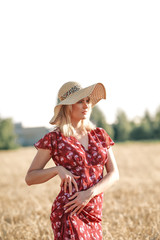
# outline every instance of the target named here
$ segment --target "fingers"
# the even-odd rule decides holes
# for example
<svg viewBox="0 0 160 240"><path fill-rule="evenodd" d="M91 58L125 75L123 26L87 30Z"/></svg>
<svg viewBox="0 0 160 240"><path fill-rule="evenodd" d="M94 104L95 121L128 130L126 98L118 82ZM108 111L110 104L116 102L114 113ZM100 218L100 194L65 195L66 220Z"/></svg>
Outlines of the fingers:
<svg viewBox="0 0 160 240"><path fill-rule="evenodd" d="M60 186L61 188L63 186L64 182L64 180L62 180Z"/></svg>
<svg viewBox="0 0 160 240"><path fill-rule="evenodd" d="M66 207L70 206L66 211L65 209L65 213L66 213L70 211L76 207L77 205L75 201L74 200L70 202L63 206Z"/></svg>
<svg viewBox="0 0 160 240"><path fill-rule="evenodd" d="M76 191L78 191L78 186L74 178L72 178L72 182L75 187Z"/></svg>
<svg viewBox="0 0 160 240"><path fill-rule="evenodd" d="M67 204L64 205L64 207L67 207L73 204L77 201L75 199L71 201L69 201ZM73 199L73 196L74 196L74 199L77 196L75 193L72 197L69 198L69 200ZM75 196L74 195L75 195Z"/></svg>
<svg viewBox="0 0 160 240"><path fill-rule="evenodd" d="M83 205L81 206L80 204L79 207L78 205L70 215L71 215L71 216L76 213L78 214L82 211L85 206Z"/></svg>
<svg viewBox="0 0 160 240"><path fill-rule="evenodd" d="M78 197L78 193L73 194L71 197L67 198L70 200L71 200L75 198L77 195Z"/></svg>
<svg viewBox="0 0 160 240"><path fill-rule="evenodd" d="M66 211L65 209L65 213L66 213L73 210L73 212L71 212L71 216L75 213L79 214L83 209L85 206L84 204L77 205L79 204L74 200L70 202L65 205L64 207L69 207Z"/></svg>
<svg viewBox="0 0 160 240"><path fill-rule="evenodd" d="M65 211L66 214L68 212L73 210L73 212L71 212L71 214L70 215L72 216L73 214L77 213L78 215L83 209L85 207L84 205L78 205L78 207L75 202L72 206ZM73 209L74 209L74 210Z"/></svg>
<svg viewBox="0 0 160 240"><path fill-rule="evenodd" d="M63 180L61 181L61 185L60 186L62 187L64 183L64 191L66 194L67 190L67 185L68 183L69 193L71 196L72 192L72 182L74 186L77 192L78 192L78 186L74 178L78 178L81 176L77 176L73 175L73 177L69 176L68 176Z"/></svg>
<svg viewBox="0 0 160 240"><path fill-rule="evenodd" d="M86 201L84 202L85 201L81 199L84 199L80 196L84 194L80 192L76 192L76 193L72 195L72 196L67 199L71 200L66 204L64 206L65 208L68 207L65 211L66 214L67 212L72 211L71 214L71 216L76 213L79 214L83 209L87 203Z"/></svg>
<svg viewBox="0 0 160 240"><path fill-rule="evenodd" d="M85 206L84 205L82 206L81 207L77 213L78 214L82 211ZM72 214L71 213L71 215L72 215Z"/></svg>
<svg viewBox="0 0 160 240"><path fill-rule="evenodd" d="M80 176L73 175L73 177L77 179L78 178L80 178Z"/></svg>
<svg viewBox="0 0 160 240"><path fill-rule="evenodd" d="M69 188L69 193L71 196L72 192L72 185L70 177L68 180Z"/></svg>
<svg viewBox="0 0 160 240"><path fill-rule="evenodd" d="M73 214L77 213L78 215L78 210L82 208L82 206L80 205L76 207L70 215L72 216Z"/></svg>
<svg viewBox="0 0 160 240"><path fill-rule="evenodd" d="M65 178L64 183L64 191L66 194L67 190L67 185L68 183L69 193L71 196L72 192L72 182L70 181L72 181L70 176L67 176L67 178ZM78 190L78 187L77 188Z"/></svg>
<svg viewBox="0 0 160 240"><path fill-rule="evenodd" d="M64 191L66 194L67 186L68 178L65 178L64 183Z"/></svg>

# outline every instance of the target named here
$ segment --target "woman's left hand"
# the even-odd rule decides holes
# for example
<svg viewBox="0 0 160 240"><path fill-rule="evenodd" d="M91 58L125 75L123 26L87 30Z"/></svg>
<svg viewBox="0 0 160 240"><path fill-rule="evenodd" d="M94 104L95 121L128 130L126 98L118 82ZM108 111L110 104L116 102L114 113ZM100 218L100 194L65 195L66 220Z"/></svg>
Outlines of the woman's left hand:
<svg viewBox="0 0 160 240"><path fill-rule="evenodd" d="M63 207L70 207L64 212L66 213L73 210L74 211L70 214L73 215L75 213L79 214L88 203L91 199L93 197L93 193L88 189L88 190L77 192L67 199L71 200L73 200L69 202Z"/></svg>

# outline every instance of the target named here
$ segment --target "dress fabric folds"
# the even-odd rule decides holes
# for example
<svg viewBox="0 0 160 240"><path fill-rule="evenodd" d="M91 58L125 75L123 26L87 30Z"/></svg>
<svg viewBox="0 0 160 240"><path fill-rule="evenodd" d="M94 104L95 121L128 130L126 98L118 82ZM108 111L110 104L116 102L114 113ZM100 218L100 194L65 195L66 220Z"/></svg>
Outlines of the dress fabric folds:
<svg viewBox="0 0 160 240"><path fill-rule="evenodd" d="M57 166L60 165L64 167L75 175L80 176L76 181L78 186L78 191L84 191L96 184L103 178L103 172L104 166L107 162L108 148L114 144L113 140L110 137L103 128L98 128L97 128L88 132L88 150L73 136L69 137L64 136L58 129L48 133L34 145L37 148L46 149L50 149L50 154L54 162ZM101 223L102 217L102 213L103 193L99 194L92 198L89 202L79 214L75 214L70 217L70 212L65 213L64 205L69 202L68 196L70 198L70 193L64 193L63 185L58 195L52 205L50 218L55 240L102 240L102 228ZM76 191L73 185L73 195Z"/></svg>

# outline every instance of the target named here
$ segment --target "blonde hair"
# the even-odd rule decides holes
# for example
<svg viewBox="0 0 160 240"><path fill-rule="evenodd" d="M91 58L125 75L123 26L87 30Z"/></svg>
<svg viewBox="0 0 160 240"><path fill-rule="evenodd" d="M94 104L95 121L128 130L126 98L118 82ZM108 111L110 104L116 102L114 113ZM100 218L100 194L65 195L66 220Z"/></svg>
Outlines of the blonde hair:
<svg viewBox="0 0 160 240"><path fill-rule="evenodd" d="M75 136L76 132L73 126L71 121L72 105L62 105L61 109L57 118L56 125L55 129L59 129L63 135L68 137L71 136ZM86 120L81 120L81 124L80 129L82 133L87 131L91 131L91 130L95 129L95 125L88 119L84 119Z"/></svg>

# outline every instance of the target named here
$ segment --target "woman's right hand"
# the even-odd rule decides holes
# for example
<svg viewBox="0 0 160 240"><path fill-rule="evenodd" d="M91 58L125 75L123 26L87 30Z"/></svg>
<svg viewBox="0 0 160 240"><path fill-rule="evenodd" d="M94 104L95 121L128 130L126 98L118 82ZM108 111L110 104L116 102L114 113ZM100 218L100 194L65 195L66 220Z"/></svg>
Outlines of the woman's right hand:
<svg viewBox="0 0 160 240"><path fill-rule="evenodd" d="M66 194L67 190L67 186L69 189L69 193L71 196L72 192L72 182L77 192L78 190L78 186L75 180L76 179L80 178L80 176L77 176L73 174L65 168L62 166L58 166L58 175L60 176L61 180L60 188L61 187L64 185L64 191Z"/></svg>

